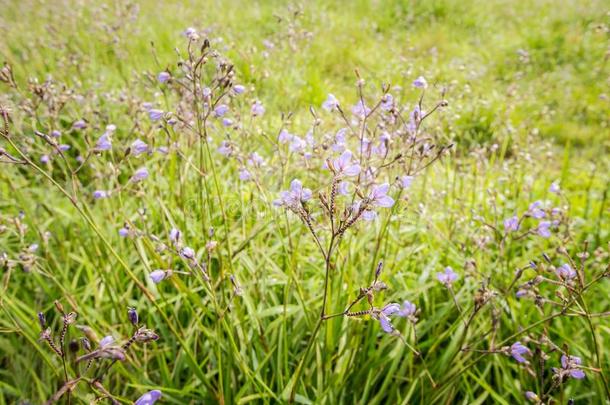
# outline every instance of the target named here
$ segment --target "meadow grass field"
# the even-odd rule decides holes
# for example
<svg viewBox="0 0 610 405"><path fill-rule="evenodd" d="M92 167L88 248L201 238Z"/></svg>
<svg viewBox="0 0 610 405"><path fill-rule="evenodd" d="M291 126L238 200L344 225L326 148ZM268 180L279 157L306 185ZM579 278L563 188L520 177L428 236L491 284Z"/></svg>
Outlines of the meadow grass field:
<svg viewBox="0 0 610 405"><path fill-rule="evenodd" d="M34 404L51 403L222 404L271 403L334 404L602 404L610 402L610 203L610 5L603 1L492 0L370 1L187 1L173 2L0 0L0 277L0 403Z"/></svg>

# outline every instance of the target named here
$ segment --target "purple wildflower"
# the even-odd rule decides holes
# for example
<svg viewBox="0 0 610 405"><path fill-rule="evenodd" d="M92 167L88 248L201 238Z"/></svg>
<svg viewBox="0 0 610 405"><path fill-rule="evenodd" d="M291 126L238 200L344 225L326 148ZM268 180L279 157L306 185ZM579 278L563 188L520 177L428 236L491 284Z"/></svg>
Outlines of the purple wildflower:
<svg viewBox="0 0 610 405"><path fill-rule="evenodd" d="M527 355L527 356L531 355L531 351L525 346L518 341L517 340L510 348L510 354L514 359L520 363L526 363L527 361L523 356Z"/></svg>
<svg viewBox="0 0 610 405"><path fill-rule="evenodd" d="M157 390L151 390L143 395L138 399L134 402L134 405L153 405L156 401L160 399L162 395L161 391Z"/></svg>
<svg viewBox="0 0 610 405"><path fill-rule="evenodd" d="M103 190L95 190L93 193L93 198L97 200L106 198L110 195L109 194L107 191Z"/></svg>
<svg viewBox="0 0 610 405"><path fill-rule="evenodd" d="M121 237L125 237L129 236L129 230L127 228L123 227L121 228L120 228L118 232Z"/></svg>
<svg viewBox="0 0 610 405"><path fill-rule="evenodd" d="M195 258L195 250L189 247L185 247L180 250L179 255L183 258L189 260L194 260Z"/></svg>
<svg viewBox="0 0 610 405"><path fill-rule="evenodd" d="M225 115L229 110L229 108L228 106L224 104L219 104L214 110L214 115L217 117L221 117Z"/></svg>
<svg viewBox="0 0 610 405"><path fill-rule="evenodd" d="M438 281L445 285L449 289L454 281L455 282L458 278L458 276L453 270L450 266L446 266L444 270L445 271L437 273L437 277Z"/></svg>
<svg viewBox="0 0 610 405"><path fill-rule="evenodd" d="M312 196L312 191L307 188L303 188L302 183L297 179L295 179L291 182L289 191L284 191L280 193L280 205L285 205L289 207L293 206L297 206L304 202L308 201Z"/></svg>
<svg viewBox="0 0 610 405"><path fill-rule="evenodd" d="M555 269L555 272L558 277L564 280L574 279L573 278L577 275L575 270L571 268L570 264L565 263Z"/></svg>
<svg viewBox="0 0 610 405"><path fill-rule="evenodd" d="M307 145L306 141L298 136L294 135L293 135L291 139L291 144L290 142L289 150L294 153L298 153L303 151L307 146Z"/></svg>
<svg viewBox="0 0 610 405"><path fill-rule="evenodd" d="M54 138L59 138L61 136L61 132L58 130L54 130L52 131L51 132L51 136L56 137Z"/></svg>
<svg viewBox="0 0 610 405"><path fill-rule="evenodd" d="M382 110L387 111L391 110L393 108L394 104L394 100L392 95L388 93L383 96L380 106Z"/></svg>
<svg viewBox="0 0 610 405"><path fill-rule="evenodd" d="M580 357L568 355L562 355L561 360L562 370L553 369L557 373L566 374L571 377L577 379L581 379L585 378L585 374L583 370L579 366L583 363Z"/></svg>
<svg viewBox="0 0 610 405"><path fill-rule="evenodd" d="M528 213L534 218L538 219L545 218L546 214L545 212L542 208L542 202L540 201L536 201L529 205Z"/></svg>
<svg viewBox="0 0 610 405"><path fill-rule="evenodd" d="M171 76L167 71L163 71L158 74L157 79L159 83L165 83L170 80Z"/></svg>
<svg viewBox="0 0 610 405"><path fill-rule="evenodd" d="M428 84L426 80L423 76L420 76L412 83L414 87L422 89L424 89L428 87Z"/></svg>
<svg viewBox="0 0 610 405"><path fill-rule="evenodd" d="M348 195L349 193L349 189L350 185L348 182L344 181L343 181L339 183L337 189L338 194L343 195Z"/></svg>
<svg viewBox="0 0 610 405"><path fill-rule="evenodd" d="M549 188L549 192L557 194L560 193L560 188L559 181L554 181Z"/></svg>
<svg viewBox="0 0 610 405"><path fill-rule="evenodd" d="M389 317L394 314L400 311L400 305L396 303L392 303L387 305L380 311L376 315L377 320L379 321L382 328L384 332L388 333L392 333L394 330L394 328Z"/></svg>
<svg viewBox="0 0 610 405"><path fill-rule="evenodd" d="M82 119L75 121L72 126L73 129L84 129L87 127L87 123L83 120Z"/></svg>
<svg viewBox="0 0 610 405"><path fill-rule="evenodd" d="M148 151L148 145L140 139L136 139L131 145L131 151L134 156L137 156Z"/></svg>
<svg viewBox="0 0 610 405"><path fill-rule="evenodd" d="M102 348L111 345L115 340L113 336L109 335L101 339L99 343L100 348Z"/></svg>
<svg viewBox="0 0 610 405"><path fill-rule="evenodd" d="M251 174L247 169L243 168L239 170L239 176L240 180L245 181L247 181L251 179Z"/></svg>
<svg viewBox="0 0 610 405"><path fill-rule="evenodd" d="M128 309L128 318L131 324L133 325L137 325L139 321L139 317L136 309L131 307L129 308Z"/></svg>
<svg viewBox="0 0 610 405"><path fill-rule="evenodd" d="M71 147L70 145L64 144L60 144L58 147L60 151L64 152L68 151Z"/></svg>
<svg viewBox="0 0 610 405"><path fill-rule="evenodd" d="M149 275L149 276L153 282L153 283L157 284L167 278L171 275L171 271L169 270L159 270L161 269L153 271Z"/></svg>
<svg viewBox="0 0 610 405"><path fill-rule="evenodd" d="M394 199L387 195L387 193L389 190L389 183L385 183L380 185L373 185L372 189L368 197L368 198L373 205L386 208L392 207L394 204Z"/></svg>
<svg viewBox="0 0 610 405"><path fill-rule="evenodd" d="M171 242L176 243L177 243L180 241L181 237L182 234L180 230L176 228L172 228L170 231L169 237Z"/></svg>
<svg viewBox="0 0 610 405"><path fill-rule="evenodd" d="M245 92L246 89L245 88L243 85L238 85L240 84L233 86L233 91L237 94L241 94Z"/></svg>
<svg viewBox="0 0 610 405"><path fill-rule="evenodd" d="M409 188L411 187L414 180L414 176L405 175L400 178L400 186L405 189Z"/></svg>
<svg viewBox="0 0 610 405"><path fill-rule="evenodd" d="M131 178L132 183L133 182L139 182L144 180L149 177L149 173L146 167L142 167L137 170L136 170Z"/></svg>
<svg viewBox="0 0 610 405"><path fill-rule="evenodd" d="M40 161L42 164L46 164L50 162L50 157L47 155L43 155L40 157Z"/></svg>
<svg viewBox="0 0 610 405"><path fill-rule="evenodd" d="M550 221L541 221L538 226L536 232L537 230L538 235L539 235L545 238L549 238L551 235L550 227L552 225Z"/></svg>
<svg viewBox="0 0 610 405"><path fill-rule="evenodd" d="M112 149L112 145L111 141L109 137L109 133L105 132L104 134L100 136L97 141L95 146L95 150L98 151L105 151L110 150Z"/></svg>
<svg viewBox="0 0 610 405"><path fill-rule="evenodd" d="M371 108L367 107L363 100L359 100L357 104L355 104L352 108L352 114L361 119L363 119L371 112Z"/></svg>
<svg viewBox="0 0 610 405"><path fill-rule="evenodd" d="M330 112L336 110L339 105L339 103L336 97L332 94L328 94L328 96L326 100L322 103L322 108Z"/></svg>
<svg viewBox="0 0 610 405"><path fill-rule="evenodd" d="M265 161L263 157L262 157L256 152L252 152L254 153L251 153L247 162L250 166L260 167L265 165Z"/></svg>
<svg viewBox="0 0 610 405"><path fill-rule="evenodd" d="M372 210L364 210L362 214L362 218L366 221L371 221L375 220L378 216L377 212Z"/></svg>
<svg viewBox="0 0 610 405"><path fill-rule="evenodd" d="M251 108L251 113L253 117L261 116L265 113L265 109L261 102L257 100L257 101L254 102Z"/></svg>
<svg viewBox="0 0 610 405"><path fill-rule="evenodd" d="M506 233L514 232L518 230L519 228L519 219L517 215L511 217L504 220L504 228Z"/></svg>
<svg viewBox="0 0 610 405"><path fill-rule="evenodd" d="M227 141L223 141L219 147L218 146L217 152L226 157L227 157L231 154L232 150L230 143Z"/></svg>
<svg viewBox="0 0 610 405"><path fill-rule="evenodd" d="M294 136L284 129L282 129L279 134L278 137L278 142L284 144L290 142Z"/></svg>
<svg viewBox="0 0 610 405"><path fill-rule="evenodd" d="M405 300L399 312L396 313L397 315L408 319L414 320L417 320L413 317L415 316L417 310L416 305L407 300Z"/></svg>
<svg viewBox="0 0 610 405"><path fill-rule="evenodd" d="M164 112L163 110L155 109L150 109L148 112L150 120L155 121L157 121L163 118Z"/></svg>
<svg viewBox="0 0 610 405"><path fill-rule="evenodd" d="M352 177L358 175L360 172L360 165L356 164L352 164L351 160L352 158L352 152L348 150L345 150L340 157L332 161L332 165L335 172L336 176L345 176Z"/></svg>
<svg viewBox="0 0 610 405"><path fill-rule="evenodd" d="M541 400L540 399L537 394L531 391L526 391L525 393L525 397L530 401L537 403Z"/></svg>

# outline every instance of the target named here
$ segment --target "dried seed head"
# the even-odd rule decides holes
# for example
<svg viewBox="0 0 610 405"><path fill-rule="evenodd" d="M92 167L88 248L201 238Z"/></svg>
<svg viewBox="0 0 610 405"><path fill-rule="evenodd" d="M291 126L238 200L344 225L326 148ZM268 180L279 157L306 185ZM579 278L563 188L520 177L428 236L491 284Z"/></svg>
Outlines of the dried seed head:
<svg viewBox="0 0 610 405"><path fill-rule="evenodd" d="M65 313L63 305L57 300L54 303L55 306L58 311L63 314Z"/></svg>
<svg viewBox="0 0 610 405"><path fill-rule="evenodd" d="M75 322L77 318L77 313L73 312L67 313L69 314L64 315L64 322L69 325Z"/></svg>
<svg viewBox="0 0 610 405"><path fill-rule="evenodd" d="M153 330L145 328L140 328L136 333L134 336L136 341L142 343L146 343L150 341L155 341L159 339L159 337Z"/></svg>

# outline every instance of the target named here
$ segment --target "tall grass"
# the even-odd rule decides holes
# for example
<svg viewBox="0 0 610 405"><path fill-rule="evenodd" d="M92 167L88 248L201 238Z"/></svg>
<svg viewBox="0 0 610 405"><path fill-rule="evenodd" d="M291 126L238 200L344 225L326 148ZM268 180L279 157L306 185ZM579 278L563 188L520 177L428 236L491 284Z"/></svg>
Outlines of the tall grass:
<svg viewBox="0 0 610 405"><path fill-rule="evenodd" d="M39 340L41 330L36 314L43 311L54 334L64 323L53 302L79 314L76 323L123 342L135 332L126 311L136 307L140 321L159 336L158 341L135 345L100 380L116 401L130 403L149 390L160 389L165 403L379 403L523 403L529 390L548 401L592 403L608 402L608 228L609 150L607 77L608 17L604 2L496 1L371 2L286 4L279 2L129 3L43 2L0 2L0 51L16 82L1 82L0 104L8 120L0 166L0 310L0 403L44 403L67 382L61 358ZM351 121L350 108L360 98L355 70L364 81L358 83L369 104L388 90L409 112L423 94L411 84L421 74L429 83L424 99L427 110L443 99L449 104L428 118L421 131L438 145L451 145L403 191L394 186L398 169L386 174L396 203L370 222L359 221L343 237L330 261L322 255L307 226L293 213L272 203L294 178L327 197L333 182L319 160L309 166L276 139L282 128L302 137L314 126L329 145L343 121L320 107L330 93L336 94ZM186 77L177 61L188 62L189 42L182 32L192 25L202 38L189 51L196 56L204 37L234 66L233 84L244 84L246 93L232 97L230 115L240 126L235 130L222 128L219 118L199 119L193 112L205 103L175 83ZM396 334L385 334L374 317L338 316L322 321L319 314L339 314L371 283L380 260L384 265L379 277L389 289L375 293L374 308L409 299L419 310L417 323L395 319ZM554 268L587 250L586 285L541 283L533 297L516 298L518 286L541 275L557 281ZM561 220L549 239L536 235L537 220L524 218L519 233L506 234L503 220L525 213L536 199L561 209ZM223 156L216 149L228 139L243 158L256 150L268 165L253 171L256 181L239 180L246 161ZM581 356L587 377L555 383L552 367L561 368L560 353ZM189 121L159 128L142 106L146 101ZM92 155L81 167L78 155L85 157L110 123L116 125L112 150ZM92 385L79 384L69 397L73 403L88 402L104 393ZM520 364L505 351L518 340L532 349L529 365ZM49 135L55 128L71 148L60 155L34 131ZM460 277L450 289L438 282L436 274L450 265ZM156 153L137 156L126 150L139 137ZM214 58L201 72L203 82L219 77ZM174 274L158 284L150 280L151 271L172 269ZM260 99L266 110L263 116L250 117L253 101ZM129 179L144 165L150 176L140 183ZM172 82L158 83L157 74L168 68ZM94 190L113 190L109 198L93 199ZM179 244L169 240L173 227L183 232ZM70 327L65 344L84 335ZM194 248L199 268L181 248ZM83 371L68 358L66 373ZM323 222L314 210L315 230L321 233ZM71 126L82 118L89 124L82 131ZM548 191L557 180L561 193ZM368 310L363 300L354 310Z"/></svg>

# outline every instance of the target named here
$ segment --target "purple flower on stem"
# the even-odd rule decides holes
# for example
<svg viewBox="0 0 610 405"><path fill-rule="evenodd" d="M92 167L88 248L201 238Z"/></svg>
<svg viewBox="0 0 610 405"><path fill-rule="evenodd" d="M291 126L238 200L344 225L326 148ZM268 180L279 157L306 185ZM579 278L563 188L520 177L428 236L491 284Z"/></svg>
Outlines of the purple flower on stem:
<svg viewBox="0 0 610 405"><path fill-rule="evenodd" d="M375 314L376 319L379 321L382 328L384 332L388 333L392 333L394 330L394 328L389 317L394 314L400 311L400 305L396 303L392 303L387 305L381 310Z"/></svg>
<svg viewBox="0 0 610 405"><path fill-rule="evenodd" d="M391 110L393 108L394 104L394 100L392 95L388 93L383 96L380 106L382 110L387 111Z"/></svg>
<svg viewBox="0 0 610 405"><path fill-rule="evenodd" d="M413 83L413 86L417 88L424 89L428 87L428 84L426 80L423 76L419 76Z"/></svg>
<svg viewBox="0 0 610 405"><path fill-rule="evenodd" d="M146 167L142 167L135 171L131 179L132 182L139 182L144 180L149 177L149 173Z"/></svg>
<svg viewBox="0 0 610 405"><path fill-rule="evenodd" d="M134 405L153 405L156 401L160 399L162 395L161 391L157 390L151 390L143 395L138 399L134 402Z"/></svg>
<svg viewBox="0 0 610 405"><path fill-rule="evenodd" d="M153 283L157 284L159 283L170 276L172 272L170 271L172 270L159 270L161 269L153 271L149 275L149 276L153 282Z"/></svg>
<svg viewBox="0 0 610 405"><path fill-rule="evenodd" d="M157 79L159 82L160 83L165 83L170 80L171 76L167 71L163 71L158 74Z"/></svg>
<svg viewBox="0 0 610 405"><path fill-rule="evenodd" d="M246 89L245 88L243 85L238 85L240 84L233 86L233 91L237 94L241 94L245 92Z"/></svg>
<svg viewBox="0 0 610 405"><path fill-rule="evenodd" d="M135 157L136 156L137 156L148 151L148 145L140 139L136 139L131 145L131 151Z"/></svg>
<svg viewBox="0 0 610 405"><path fill-rule="evenodd" d="M580 357L568 355L562 355L561 360L562 369L559 370L555 368L553 370L556 374L563 375L567 375L573 378L577 379L581 379L585 378L585 373L580 367L582 361Z"/></svg>
<svg viewBox="0 0 610 405"><path fill-rule="evenodd" d="M451 287L453 282L455 282L458 278L458 276L453 270L450 266L446 266L444 270L445 271L437 273L437 277L438 281L445 285L448 289L449 288Z"/></svg>
<svg viewBox="0 0 610 405"><path fill-rule="evenodd" d="M337 99L334 95L329 93L327 98L322 104L322 108L330 112L336 110L339 105L339 103Z"/></svg>
<svg viewBox="0 0 610 405"><path fill-rule="evenodd" d="M545 238L550 238L551 234L550 228L552 224L550 221L541 221L538 226L536 232L541 236Z"/></svg>
<svg viewBox="0 0 610 405"><path fill-rule="evenodd" d="M574 356L566 356L565 354L561 356L561 367L568 372L569 376L578 380L582 380L585 376L585 372L578 367L583 363L580 357Z"/></svg>
<svg viewBox="0 0 610 405"><path fill-rule="evenodd" d="M560 193L560 188L559 181L554 181L549 188L549 192L557 194Z"/></svg>
<svg viewBox="0 0 610 405"><path fill-rule="evenodd" d="M224 104L219 104L214 110L214 115L217 117L221 117L225 115L229 110L229 108L228 106Z"/></svg>
<svg viewBox="0 0 610 405"><path fill-rule="evenodd" d="M261 116L265 113L265 109L261 102L257 100L257 101L254 102L251 109L251 113L253 117Z"/></svg>
<svg viewBox="0 0 610 405"><path fill-rule="evenodd" d="M338 194L343 195L348 195L349 193L349 189L350 185L349 183L345 181L341 181L338 185L337 190Z"/></svg>
<svg viewBox="0 0 610 405"><path fill-rule="evenodd" d="M72 126L73 129L84 129L87 127L87 123L83 120L82 119L74 122Z"/></svg>
<svg viewBox="0 0 610 405"><path fill-rule="evenodd" d="M400 178L400 186L405 189L409 188L411 187L414 180L414 176L405 175Z"/></svg>
<svg viewBox="0 0 610 405"><path fill-rule="evenodd" d="M240 180L245 181L247 181L251 179L251 174L247 169L243 168L239 170L239 176Z"/></svg>
<svg viewBox="0 0 610 405"><path fill-rule="evenodd" d="M280 193L281 200L279 205L284 205L289 207L293 206L297 206L304 202L308 201L312 196L312 191L307 188L303 188L302 183L297 179L295 179L291 182L289 191L284 191Z"/></svg>
<svg viewBox="0 0 610 405"><path fill-rule="evenodd" d="M533 218L540 219L545 217L546 215L545 211L542 208L542 202L540 201L535 201L534 203L530 204L528 211L528 212Z"/></svg>
<svg viewBox="0 0 610 405"><path fill-rule="evenodd" d="M405 300L400 310L396 313L397 315L408 319L415 320L417 320L413 317L415 316L417 310L416 305L407 300Z"/></svg>
<svg viewBox="0 0 610 405"><path fill-rule="evenodd" d="M291 144L290 142L289 150L294 153L297 153L303 151L307 146L307 144L305 140L297 136L293 135L291 139Z"/></svg>
<svg viewBox="0 0 610 405"><path fill-rule="evenodd" d="M103 190L95 190L93 193L93 198L97 200L106 198L110 195L109 194L107 191Z"/></svg>
<svg viewBox="0 0 610 405"><path fill-rule="evenodd" d="M520 363L526 363L527 361L523 356L528 355L526 356L531 356L531 352L526 346L522 345L519 341L516 341L510 348L510 354L514 359Z"/></svg>
<svg viewBox="0 0 610 405"><path fill-rule="evenodd" d="M61 132L58 130L54 130L51 132L51 136L56 137L54 138L59 138L61 136Z"/></svg>
<svg viewBox="0 0 610 405"><path fill-rule="evenodd" d="M101 339L99 343L100 348L102 348L110 345L114 343L115 340L112 335L108 335Z"/></svg>
<svg viewBox="0 0 610 405"><path fill-rule="evenodd" d="M282 144L284 144L290 142L293 138L294 136L284 129L282 129L279 134L278 137L278 142Z"/></svg>
<svg viewBox="0 0 610 405"><path fill-rule="evenodd" d="M121 228L120 228L118 232L121 237L128 237L129 235L129 230L127 228L123 227Z"/></svg>
<svg viewBox="0 0 610 405"><path fill-rule="evenodd" d="M514 232L518 230L519 228L519 219L516 215L511 217L504 220L504 228L506 233Z"/></svg>
<svg viewBox="0 0 610 405"><path fill-rule="evenodd" d="M50 157L47 155L43 155L40 157L40 161L42 164L46 164L50 162Z"/></svg>
<svg viewBox="0 0 610 405"><path fill-rule="evenodd" d="M394 199L387 195L387 193L389 190L389 183L385 183L380 185L373 185L371 192L369 194L368 198L371 203L376 206L387 208L394 206Z"/></svg>
<svg viewBox="0 0 610 405"><path fill-rule="evenodd" d="M66 144L62 144L58 146L59 150L63 152L64 152L68 151L71 147L71 146Z"/></svg>
<svg viewBox="0 0 610 405"><path fill-rule="evenodd" d="M378 216L377 212L372 210L364 210L362 214L362 218L366 221L371 221L375 220Z"/></svg>
<svg viewBox="0 0 610 405"><path fill-rule="evenodd" d="M332 165L335 172L336 176L345 176L352 177L358 175L360 172L360 164L352 164L351 160L352 158L352 152L348 150L345 150L340 157L332 161Z"/></svg>
<svg viewBox="0 0 610 405"><path fill-rule="evenodd" d="M150 109L148 112L150 120L155 121L157 121L163 118L164 114L164 111L157 109Z"/></svg>
<svg viewBox="0 0 610 405"><path fill-rule="evenodd" d="M108 132L105 132L104 134L100 136L97 141L95 146L95 150L98 151L105 151L110 150L112 149L112 145Z"/></svg>
<svg viewBox="0 0 610 405"><path fill-rule="evenodd" d="M170 231L169 237L171 242L176 243L177 243L180 241L182 234L180 230L176 228L172 228Z"/></svg>
<svg viewBox="0 0 610 405"><path fill-rule="evenodd" d="M250 166L260 167L265 165L265 161L263 157L262 157L256 152L254 152L250 154L248 161L247 161Z"/></svg>
<svg viewBox="0 0 610 405"><path fill-rule="evenodd" d="M531 391L526 391L525 394L525 396L529 401L537 403L541 400L540 399L537 394Z"/></svg>
<svg viewBox="0 0 610 405"><path fill-rule="evenodd" d="M570 264L565 263L555 269L555 271L558 277L564 280L566 280L573 279L577 274L575 270L571 268Z"/></svg>
<svg viewBox="0 0 610 405"><path fill-rule="evenodd" d="M371 112L371 108L367 107L363 100L359 100L357 104L355 104L352 108L352 114L361 119L363 119Z"/></svg>
<svg viewBox="0 0 610 405"><path fill-rule="evenodd" d="M185 247L180 250L179 255L183 258L189 260L194 260L195 258L195 252L192 248L188 247Z"/></svg>
<svg viewBox="0 0 610 405"><path fill-rule="evenodd" d="M232 148L229 142L227 141L223 141L219 147L218 146L217 152L226 157L227 157L231 154L232 150Z"/></svg>

